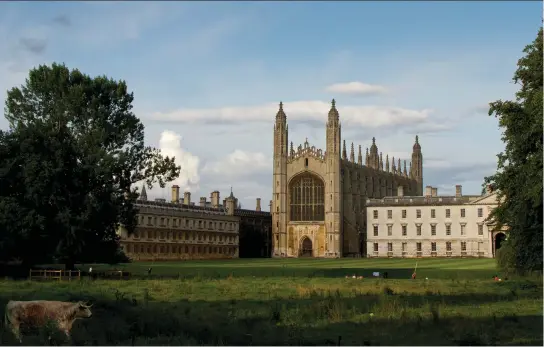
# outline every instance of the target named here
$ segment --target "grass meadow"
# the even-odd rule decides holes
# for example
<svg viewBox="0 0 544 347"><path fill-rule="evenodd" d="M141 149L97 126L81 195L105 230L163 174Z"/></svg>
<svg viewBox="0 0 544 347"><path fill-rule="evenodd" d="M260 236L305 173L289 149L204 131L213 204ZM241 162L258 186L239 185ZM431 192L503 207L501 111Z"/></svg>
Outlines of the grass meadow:
<svg viewBox="0 0 544 347"><path fill-rule="evenodd" d="M75 322L72 332L72 341L66 341L62 335L47 327L25 337L22 344L125 345L543 345L543 293L542 278L510 278L497 283L491 279L496 273L494 259L418 259L417 279L410 279L416 263L416 259L238 259L225 261L197 261L123 264L114 267L93 265L93 272L114 268L131 272L132 278L128 280L93 280L85 278L79 281L48 282L0 280L0 311L1 315L8 300L84 300L92 302L93 318ZM0 345L17 344L9 332L0 329ZM370 277L374 271L388 272L388 279ZM365 276L363 279L344 278L347 275ZM151 276L146 272L152 267Z"/></svg>

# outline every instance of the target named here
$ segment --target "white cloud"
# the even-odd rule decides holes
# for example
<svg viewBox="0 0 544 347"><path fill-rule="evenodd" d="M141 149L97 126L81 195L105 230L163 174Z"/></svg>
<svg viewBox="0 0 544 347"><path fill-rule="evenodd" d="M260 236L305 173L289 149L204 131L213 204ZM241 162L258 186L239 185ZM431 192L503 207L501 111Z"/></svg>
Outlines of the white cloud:
<svg viewBox="0 0 544 347"><path fill-rule="evenodd" d="M189 191L198 189L200 180L199 169L200 159L196 156L187 151L182 148L181 144L182 136L171 131L163 131L160 136L159 145L161 152L164 156L175 157L176 164L181 166L181 171L179 177L174 181L169 184L172 185L179 185L181 191Z"/></svg>
<svg viewBox="0 0 544 347"><path fill-rule="evenodd" d="M263 172L270 171L272 167L272 159L259 152L249 152L237 149L219 161L207 163L202 170L202 172L210 175L231 178L242 178L252 174Z"/></svg>
<svg viewBox="0 0 544 347"><path fill-rule="evenodd" d="M360 82L348 82L346 83L339 83L330 85L325 89L329 92L342 94L355 95L364 95L383 94L387 92L387 90L385 87L378 85L373 85Z"/></svg>
<svg viewBox="0 0 544 347"><path fill-rule="evenodd" d="M380 106L337 106L342 124L370 128L376 128L392 126L411 126L427 124L439 128L444 126L440 124L434 124L430 116L434 112L429 109L415 110L398 107ZM191 123L206 122L273 122L279 106L275 103L269 103L258 106L184 109L180 109L165 113L155 112L150 116L150 120ZM325 123L331 106L329 102L317 101L295 101L284 103L284 110L289 120L304 121L317 121Z"/></svg>

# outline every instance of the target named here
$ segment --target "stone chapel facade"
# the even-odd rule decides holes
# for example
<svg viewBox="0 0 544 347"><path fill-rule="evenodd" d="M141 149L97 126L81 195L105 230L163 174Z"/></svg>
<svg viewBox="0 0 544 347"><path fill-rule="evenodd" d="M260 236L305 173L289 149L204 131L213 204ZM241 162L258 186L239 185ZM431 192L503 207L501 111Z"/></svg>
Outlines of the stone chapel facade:
<svg viewBox="0 0 544 347"><path fill-rule="evenodd" d="M387 154L384 162L374 139L369 151L367 147L364 165L360 145L356 161L353 142L348 159L345 141L342 142L339 115L333 99L326 126L326 151L310 146L308 140L295 151L292 141L289 148L287 118L281 102L277 113L274 128L273 181L273 195L271 204L273 257L299 257L303 256L336 258L346 256L366 255L366 210L365 205L367 198L381 198L385 196L396 196L398 191L402 191L404 195L419 196L423 195L423 157L417 135L413 147L412 158L408 171L406 160L402 163L392 158L391 165Z"/></svg>

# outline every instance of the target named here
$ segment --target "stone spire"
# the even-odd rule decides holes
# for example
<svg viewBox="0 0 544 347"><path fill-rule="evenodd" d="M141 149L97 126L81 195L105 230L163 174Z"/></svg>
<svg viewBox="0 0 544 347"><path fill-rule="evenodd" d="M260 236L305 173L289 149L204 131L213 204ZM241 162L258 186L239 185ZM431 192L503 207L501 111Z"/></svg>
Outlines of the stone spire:
<svg viewBox="0 0 544 347"><path fill-rule="evenodd" d="M391 161L392 167L392 171L395 175L396 173L396 168L395 159L393 155L392 159L392 163Z"/></svg>
<svg viewBox="0 0 544 347"><path fill-rule="evenodd" d="M386 171L389 172L390 172L389 158L387 153L386 158L386 165L385 163L386 167Z"/></svg>
<svg viewBox="0 0 544 347"><path fill-rule="evenodd" d="M370 165L370 161L369 150L370 149L366 148L366 154L365 161L365 165L368 166Z"/></svg>
<svg viewBox="0 0 544 347"><path fill-rule="evenodd" d="M400 175L402 171L401 160L402 159L398 158L398 163L397 170Z"/></svg>
<svg viewBox="0 0 544 347"><path fill-rule="evenodd" d="M335 103L335 99L332 99L331 105L331 109L329 110L328 117L328 121L331 122L331 121L335 124L337 125L339 122L339 114L336 108Z"/></svg>
<svg viewBox="0 0 544 347"><path fill-rule="evenodd" d="M342 157L343 159L347 160L347 157L346 144L345 140L343 140L343 144ZM334 101L333 99L333 103L334 105Z"/></svg>
<svg viewBox="0 0 544 347"><path fill-rule="evenodd" d="M290 155L293 156L295 155L294 146L293 148L293 143L291 140L290 147Z"/></svg>
<svg viewBox="0 0 544 347"><path fill-rule="evenodd" d="M144 183L142 186L141 194L140 192L139 200L143 201L147 201L147 195L145 185Z"/></svg>
<svg viewBox="0 0 544 347"><path fill-rule="evenodd" d="M375 137L373 137L372 140L372 144L370 148L370 161L371 165L370 166L375 169L379 169L379 158L378 149L376 144Z"/></svg>
<svg viewBox="0 0 544 347"><path fill-rule="evenodd" d="M411 162L410 177L417 181L417 185L416 194L423 195L423 158L421 146L419 142L419 137L416 135L412 153Z"/></svg>
<svg viewBox="0 0 544 347"><path fill-rule="evenodd" d="M363 165L362 158L362 150L361 145L359 145L358 150L358 163L359 165Z"/></svg>
<svg viewBox="0 0 544 347"><path fill-rule="evenodd" d="M374 154L378 155L378 149L376 144L375 137L373 137L372 140L372 144L370 148L370 153L371 155Z"/></svg>
<svg viewBox="0 0 544 347"><path fill-rule="evenodd" d="M275 123L274 128L274 158L280 157L284 158L288 157L289 151L288 131L287 120L286 115L283 109L283 104L284 103L280 102L278 111L276 115Z"/></svg>
<svg viewBox="0 0 544 347"><path fill-rule="evenodd" d="M413 177L412 166L412 162L410 160L409 165L409 174L412 179Z"/></svg>
<svg viewBox="0 0 544 347"><path fill-rule="evenodd" d="M415 142L413 146L413 152L418 152L418 151L420 152L421 151L421 147L419 143L419 139L418 135L416 135L415 140Z"/></svg>
<svg viewBox="0 0 544 347"><path fill-rule="evenodd" d="M286 120L286 115L283 109L283 104L280 100L279 109L276 115L276 121L281 121Z"/></svg>
<svg viewBox="0 0 544 347"><path fill-rule="evenodd" d="M407 171L407 167L406 160L404 160L404 173L403 171L404 176L407 176L408 175Z"/></svg>
<svg viewBox="0 0 544 347"><path fill-rule="evenodd" d="M353 141L351 144L350 160L353 164L355 161L354 146Z"/></svg>
<svg viewBox="0 0 544 347"><path fill-rule="evenodd" d="M379 158L379 170L382 171L383 171L384 167L383 159L382 154L380 151Z"/></svg>

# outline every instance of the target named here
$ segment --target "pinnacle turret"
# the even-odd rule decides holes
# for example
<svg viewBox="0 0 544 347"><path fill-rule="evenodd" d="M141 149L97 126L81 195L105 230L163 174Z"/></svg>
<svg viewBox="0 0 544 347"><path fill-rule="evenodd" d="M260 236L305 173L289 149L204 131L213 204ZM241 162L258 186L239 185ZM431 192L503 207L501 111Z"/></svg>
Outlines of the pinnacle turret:
<svg viewBox="0 0 544 347"><path fill-rule="evenodd" d="M352 141L351 145L350 160L350 161L354 163L355 161L354 145Z"/></svg>
<svg viewBox="0 0 544 347"><path fill-rule="evenodd" d="M141 194L140 192L139 200L143 201L147 201L147 195L145 185L144 183L142 186Z"/></svg>
<svg viewBox="0 0 544 347"><path fill-rule="evenodd" d="M374 136L372 139L372 144L370 150L371 154L375 152L377 155L377 149L376 140Z"/></svg>
<svg viewBox="0 0 544 347"><path fill-rule="evenodd" d="M379 158L379 162L378 164L379 170L383 171L383 159L382 154L380 151Z"/></svg>
<svg viewBox="0 0 544 347"><path fill-rule="evenodd" d="M283 102L280 101L279 105L279 109L276 115L276 122L281 121L282 121L286 120L286 115L283 109Z"/></svg>
<svg viewBox="0 0 544 347"><path fill-rule="evenodd" d="M334 122L334 123L338 123L339 121L339 114L335 104L335 99L332 99L331 106L331 107L328 114L328 119L329 123Z"/></svg>
<svg viewBox="0 0 544 347"><path fill-rule="evenodd" d="M362 158L362 150L361 145L359 145L358 150L358 163L359 165L363 165Z"/></svg>
<svg viewBox="0 0 544 347"><path fill-rule="evenodd" d="M415 140L415 142L413 146L413 150L414 152L421 151L421 145L419 144L419 140L418 135L416 135Z"/></svg>
<svg viewBox="0 0 544 347"><path fill-rule="evenodd" d="M413 153L412 151L410 170L409 174L411 178L417 181L417 186L416 193L422 196L423 192L423 157L420 143L419 142L419 137L417 134L415 137L415 142L413 146Z"/></svg>
<svg viewBox="0 0 544 347"><path fill-rule="evenodd" d="M347 159L346 143L344 139L343 141L343 145L342 156L343 159Z"/></svg>
<svg viewBox="0 0 544 347"><path fill-rule="evenodd" d="M386 164L385 170L388 172L390 172L389 158L387 153L386 158L386 162L385 166Z"/></svg>

